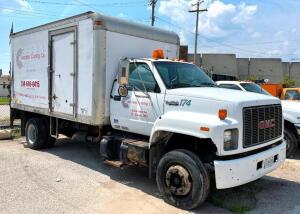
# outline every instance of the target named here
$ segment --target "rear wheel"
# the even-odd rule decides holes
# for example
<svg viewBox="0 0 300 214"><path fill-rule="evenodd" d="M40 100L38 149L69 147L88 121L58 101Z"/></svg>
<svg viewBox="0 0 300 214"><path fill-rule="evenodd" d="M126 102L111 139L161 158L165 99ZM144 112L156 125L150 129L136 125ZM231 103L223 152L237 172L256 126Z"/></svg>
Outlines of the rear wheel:
<svg viewBox="0 0 300 214"><path fill-rule="evenodd" d="M296 152L298 147L298 143L297 138L295 135L290 129L286 128L284 131L284 139L286 143L287 148L286 155L288 157L292 157Z"/></svg>
<svg viewBox="0 0 300 214"><path fill-rule="evenodd" d="M158 188L164 199L168 203L183 209L192 209L198 206L205 201L208 195L210 186L210 182L208 173L202 162L200 160L195 154L189 151L185 150L176 150L166 153L159 163L157 170L156 179Z"/></svg>
<svg viewBox="0 0 300 214"><path fill-rule="evenodd" d="M41 149L47 145L48 141L48 136L47 127L43 119L39 118L32 118L27 121L25 129L26 140L28 144L28 146L32 149Z"/></svg>

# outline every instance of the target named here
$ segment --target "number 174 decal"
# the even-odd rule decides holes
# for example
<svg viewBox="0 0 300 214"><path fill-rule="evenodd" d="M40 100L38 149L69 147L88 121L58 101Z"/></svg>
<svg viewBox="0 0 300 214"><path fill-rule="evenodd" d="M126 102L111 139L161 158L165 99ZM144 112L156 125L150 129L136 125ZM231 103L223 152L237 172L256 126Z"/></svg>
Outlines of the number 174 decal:
<svg viewBox="0 0 300 214"><path fill-rule="evenodd" d="M180 106L184 107L185 106L191 106L191 100L185 99L181 99L180 104Z"/></svg>

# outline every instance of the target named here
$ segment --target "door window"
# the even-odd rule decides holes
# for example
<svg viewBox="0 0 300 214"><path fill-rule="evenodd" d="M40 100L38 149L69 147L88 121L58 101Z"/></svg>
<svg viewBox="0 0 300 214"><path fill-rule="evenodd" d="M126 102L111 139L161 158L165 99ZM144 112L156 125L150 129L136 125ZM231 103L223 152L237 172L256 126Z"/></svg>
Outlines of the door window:
<svg viewBox="0 0 300 214"><path fill-rule="evenodd" d="M146 63L130 63L129 77L129 81L128 85L129 90L143 91L152 92L160 92L159 88L157 84L156 80L155 80L150 68Z"/></svg>

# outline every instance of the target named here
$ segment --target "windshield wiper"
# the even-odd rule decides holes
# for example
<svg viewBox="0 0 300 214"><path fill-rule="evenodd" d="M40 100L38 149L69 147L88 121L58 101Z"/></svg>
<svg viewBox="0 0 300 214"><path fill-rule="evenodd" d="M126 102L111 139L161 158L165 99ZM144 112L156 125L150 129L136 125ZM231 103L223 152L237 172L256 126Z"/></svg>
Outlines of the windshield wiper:
<svg viewBox="0 0 300 214"><path fill-rule="evenodd" d="M174 84L170 86L170 89L178 88L189 87L202 87L198 85L193 85L186 83L176 83L178 84Z"/></svg>

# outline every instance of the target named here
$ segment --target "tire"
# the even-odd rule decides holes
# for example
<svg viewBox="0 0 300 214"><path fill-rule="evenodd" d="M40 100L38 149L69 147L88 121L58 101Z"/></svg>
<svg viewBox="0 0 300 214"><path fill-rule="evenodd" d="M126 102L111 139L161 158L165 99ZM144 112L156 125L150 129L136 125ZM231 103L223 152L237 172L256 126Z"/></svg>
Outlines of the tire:
<svg viewBox="0 0 300 214"><path fill-rule="evenodd" d="M48 135L46 123L45 124L44 119L38 118L32 118L27 121L25 129L26 140L28 144L29 148L34 149L41 149L45 147L47 145L48 141Z"/></svg>
<svg viewBox="0 0 300 214"><path fill-rule="evenodd" d="M197 207L205 201L209 193L210 187L210 182L209 175L205 167L198 157L193 153L189 151L185 150L175 150L170 152L169 152L163 156L158 165L156 176L156 180L158 188L165 202L182 209L189 210Z"/></svg>
<svg viewBox="0 0 300 214"><path fill-rule="evenodd" d="M286 153L286 157L293 157L297 151L298 145L298 141L296 136L295 135L290 129L286 128L284 131L284 140L286 141L287 147Z"/></svg>

